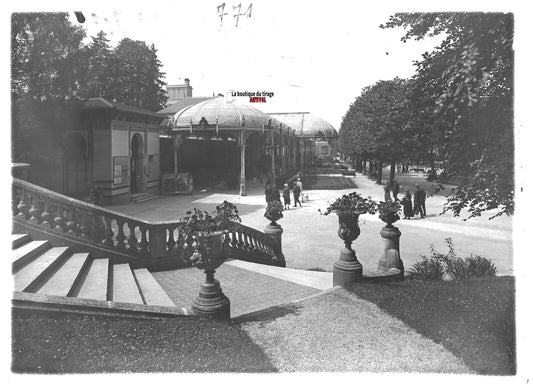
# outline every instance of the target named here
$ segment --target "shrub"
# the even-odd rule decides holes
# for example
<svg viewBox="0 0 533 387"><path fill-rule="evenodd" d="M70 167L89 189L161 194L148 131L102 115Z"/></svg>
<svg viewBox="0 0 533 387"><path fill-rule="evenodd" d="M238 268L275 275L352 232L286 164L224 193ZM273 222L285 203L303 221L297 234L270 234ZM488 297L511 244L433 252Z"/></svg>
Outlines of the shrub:
<svg viewBox="0 0 533 387"><path fill-rule="evenodd" d="M449 251L445 254L437 252L432 245L430 247L431 257L421 256L421 261L415 263L408 271L410 278L417 279L436 281L447 279L451 280L456 279L461 279L474 278L486 276L496 276L496 267L492 261L484 257L477 255L471 255L465 258L457 257L451 237L445 239Z"/></svg>

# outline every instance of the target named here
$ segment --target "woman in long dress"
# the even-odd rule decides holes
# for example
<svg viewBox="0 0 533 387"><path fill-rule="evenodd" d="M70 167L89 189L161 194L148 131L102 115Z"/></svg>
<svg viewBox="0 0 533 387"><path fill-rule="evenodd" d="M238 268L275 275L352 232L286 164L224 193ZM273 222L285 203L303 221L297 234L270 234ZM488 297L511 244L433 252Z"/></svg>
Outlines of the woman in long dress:
<svg viewBox="0 0 533 387"><path fill-rule="evenodd" d="M405 195L400 202L403 207L403 211L404 217L403 219L410 219L413 215L412 195L408 189L405 189Z"/></svg>

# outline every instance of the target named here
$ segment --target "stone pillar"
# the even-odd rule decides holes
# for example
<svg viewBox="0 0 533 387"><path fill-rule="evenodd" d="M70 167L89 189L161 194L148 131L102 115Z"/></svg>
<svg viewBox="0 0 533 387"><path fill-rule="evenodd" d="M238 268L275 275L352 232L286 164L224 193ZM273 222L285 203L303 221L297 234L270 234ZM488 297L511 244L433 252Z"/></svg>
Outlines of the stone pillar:
<svg viewBox="0 0 533 387"><path fill-rule="evenodd" d="M283 230L281 226L277 224L273 225L274 224L270 224L265 227L264 233L272 239L275 243L275 259L279 262L279 266L286 267L286 264L284 256L282 252L282 236Z"/></svg>
<svg viewBox="0 0 533 387"><path fill-rule="evenodd" d="M240 196L246 196L246 191L245 172L246 140L245 130L243 129L240 134L241 159L240 182Z"/></svg>
<svg viewBox="0 0 533 387"><path fill-rule="evenodd" d="M209 317L218 320L230 320L230 301L224 294L220 286L220 282L214 278L215 270L206 270L206 280L204 284L202 284L198 297L193 302L191 308L194 315Z"/></svg>
<svg viewBox="0 0 533 387"><path fill-rule="evenodd" d="M356 282L360 282L362 278L362 265L357 259L355 252L349 245L345 245L345 247L341 250L339 259L334 263L333 270L333 286L345 286Z"/></svg>
<svg viewBox="0 0 533 387"><path fill-rule="evenodd" d="M399 241L401 234L398 228L391 225L383 227L380 233L384 243L384 250L378 264L378 272L385 274L401 274L402 279L404 275L404 268L403 263L400 257L400 252Z"/></svg>

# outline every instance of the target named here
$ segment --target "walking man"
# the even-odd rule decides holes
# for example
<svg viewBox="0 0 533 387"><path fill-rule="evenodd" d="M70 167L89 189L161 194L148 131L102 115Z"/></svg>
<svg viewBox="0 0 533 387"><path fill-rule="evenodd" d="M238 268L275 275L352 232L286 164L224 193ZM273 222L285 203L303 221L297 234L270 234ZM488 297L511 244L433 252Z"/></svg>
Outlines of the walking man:
<svg viewBox="0 0 533 387"><path fill-rule="evenodd" d="M297 180L296 184L299 188L300 189L301 201L304 202L303 187L303 183L301 181L300 177L298 177Z"/></svg>
<svg viewBox="0 0 533 387"><path fill-rule="evenodd" d="M426 216L425 199L426 201L426 192L422 189L421 189L419 183L418 185L417 183L416 188L414 195L414 213L415 217L419 211L422 219Z"/></svg>
<svg viewBox="0 0 533 387"><path fill-rule="evenodd" d="M294 207L297 207L297 202L300 206L301 207L302 205L300 201L300 194L301 190L300 187L297 182L294 186L293 190L294 202Z"/></svg>

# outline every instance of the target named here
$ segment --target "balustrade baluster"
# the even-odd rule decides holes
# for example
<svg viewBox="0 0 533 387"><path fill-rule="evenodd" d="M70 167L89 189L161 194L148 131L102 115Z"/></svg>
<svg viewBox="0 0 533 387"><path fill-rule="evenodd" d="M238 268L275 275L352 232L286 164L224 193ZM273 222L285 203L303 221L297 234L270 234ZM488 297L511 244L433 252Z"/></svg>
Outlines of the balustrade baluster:
<svg viewBox="0 0 533 387"><path fill-rule="evenodd" d="M136 223L130 221L129 223L128 221L129 233L130 233L128 241L128 251L132 253L137 253L138 249L138 242L137 237L135 233Z"/></svg>
<svg viewBox="0 0 533 387"><path fill-rule="evenodd" d="M64 208L61 204L57 204L56 208L56 212L54 220L55 225L54 230L58 232L65 232L66 230L65 220L64 215Z"/></svg>
<svg viewBox="0 0 533 387"><path fill-rule="evenodd" d="M243 235L241 230L238 235L238 240L237 247L242 250L244 248Z"/></svg>
<svg viewBox="0 0 533 387"><path fill-rule="evenodd" d="M175 226L171 226L167 228L168 232L168 240L166 244L167 246L167 252L170 253L174 252L175 246L176 246L176 242L174 238L174 231L176 228Z"/></svg>
<svg viewBox="0 0 533 387"><path fill-rule="evenodd" d="M75 207L68 207L66 208L67 212L67 219L68 219L66 223L67 230L67 234L76 236L78 233L78 226L75 220L76 212Z"/></svg>
<svg viewBox="0 0 533 387"><path fill-rule="evenodd" d="M22 189L20 201L18 205L17 204L17 208L19 212L16 216L16 218L21 220L25 220L29 218L29 210L28 199L26 191Z"/></svg>
<svg viewBox="0 0 533 387"><path fill-rule="evenodd" d="M44 209L42 214L41 215L43 222L40 224L44 226L52 227L52 220L53 218L50 212L50 204L48 199L43 197L44 201Z"/></svg>
<svg viewBox="0 0 533 387"><path fill-rule="evenodd" d="M41 211L39 207L38 200L38 196L34 194L32 194L29 199L31 203L31 207L29 210L30 217L27 221L34 224L38 224L41 223L40 214L41 216Z"/></svg>
<svg viewBox="0 0 533 387"><path fill-rule="evenodd" d="M146 236L147 230L148 230L146 226L140 226L141 236L141 240L140 244L141 250L142 252L148 254L148 248L149 244Z"/></svg>
<svg viewBox="0 0 533 387"><path fill-rule="evenodd" d="M237 248L238 244L237 235L237 233L238 232L234 231L231 233L231 237L230 246L234 248Z"/></svg>
<svg viewBox="0 0 533 387"><path fill-rule="evenodd" d="M88 217L88 213L84 210L83 210L79 212L80 216L80 223L79 230L80 234L79 236L84 239L89 239L89 234L90 227Z"/></svg>
<svg viewBox="0 0 533 387"><path fill-rule="evenodd" d="M117 219L118 233L116 240L117 238L117 245L118 249L125 250L126 246L124 242L126 238L124 233L123 228L125 221L121 219Z"/></svg>
<svg viewBox="0 0 533 387"><path fill-rule="evenodd" d="M21 190L18 186L12 185L12 212L13 216L14 216L18 215L19 211L18 209L18 205L20 201L21 194Z"/></svg>
<svg viewBox="0 0 533 387"><path fill-rule="evenodd" d="M105 222L106 226L105 237L104 244L105 244L111 247L114 247L114 243L113 238L114 234L111 227L112 219L108 217L104 217Z"/></svg>

